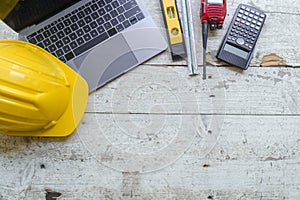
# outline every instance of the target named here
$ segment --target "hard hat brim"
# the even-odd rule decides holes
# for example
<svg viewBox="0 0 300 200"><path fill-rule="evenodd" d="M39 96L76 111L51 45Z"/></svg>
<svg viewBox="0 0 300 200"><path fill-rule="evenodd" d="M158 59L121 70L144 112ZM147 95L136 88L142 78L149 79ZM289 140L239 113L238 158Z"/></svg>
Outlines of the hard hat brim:
<svg viewBox="0 0 300 200"><path fill-rule="evenodd" d="M45 54L48 56L60 65L65 74L70 85L71 94L70 101L65 111L60 118L56 121L54 125L49 128L35 131L28 132L22 131L15 132L9 131L4 134L15 136L26 136L49 137L64 137L69 135L73 133L80 122L84 114L86 107L88 99L88 85L86 81L77 73L64 63L54 56L45 50L35 45L26 42L14 40L10 42L18 43L22 43L26 45L29 45L39 50L41 54Z"/></svg>

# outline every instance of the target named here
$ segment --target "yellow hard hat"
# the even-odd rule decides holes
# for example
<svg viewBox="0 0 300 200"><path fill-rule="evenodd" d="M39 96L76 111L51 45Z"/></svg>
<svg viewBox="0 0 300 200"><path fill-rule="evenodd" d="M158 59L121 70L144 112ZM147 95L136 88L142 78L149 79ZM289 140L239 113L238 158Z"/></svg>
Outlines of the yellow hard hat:
<svg viewBox="0 0 300 200"><path fill-rule="evenodd" d="M42 48L29 43L16 40L0 40L0 133L16 136L34 136L57 137L67 136L74 132L82 117L86 107L88 96L88 86L85 80L68 66Z"/></svg>

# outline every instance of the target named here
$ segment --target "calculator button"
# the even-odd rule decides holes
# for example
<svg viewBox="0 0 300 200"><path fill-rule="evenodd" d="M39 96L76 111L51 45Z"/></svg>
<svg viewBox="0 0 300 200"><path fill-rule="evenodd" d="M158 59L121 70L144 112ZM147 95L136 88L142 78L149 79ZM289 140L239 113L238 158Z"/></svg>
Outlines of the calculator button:
<svg viewBox="0 0 300 200"><path fill-rule="evenodd" d="M249 15L249 12L246 11L244 14L247 16Z"/></svg>
<svg viewBox="0 0 300 200"><path fill-rule="evenodd" d="M246 8L246 12L247 10L249 13L250 9L251 8Z"/></svg>
<svg viewBox="0 0 300 200"><path fill-rule="evenodd" d="M241 17L245 20L248 18L245 16Z"/></svg>
<svg viewBox="0 0 300 200"><path fill-rule="evenodd" d="M261 14L260 17L263 18L266 16L263 14Z"/></svg>
<svg viewBox="0 0 300 200"><path fill-rule="evenodd" d="M254 16L254 19L257 20L258 20L258 16Z"/></svg>
<svg viewBox="0 0 300 200"><path fill-rule="evenodd" d="M253 29L255 27L252 23L251 26Z"/></svg>
<svg viewBox="0 0 300 200"><path fill-rule="evenodd" d="M244 14L244 10L240 10L239 13Z"/></svg>
<svg viewBox="0 0 300 200"><path fill-rule="evenodd" d="M255 29L259 30L261 28L258 26L256 26Z"/></svg>
<svg viewBox="0 0 300 200"><path fill-rule="evenodd" d="M245 23L247 24L245 25L250 26L250 23L248 22Z"/></svg>
<svg viewBox="0 0 300 200"><path fill-rule="evenodd" d="M263 22L263 18L259 18L259 21L262 22Z"/></svg>
<svg viewBox="0 0 300 200"><path fill-rule="evenodd" d="M247 8L245 6L241 6L241 9L245 10L243 9Z"/></svg>
<svg viewBox="0 0 300 200"><path fill-rule="evenodd" d="M253 14L256 12L253 10L249 11Z"/></svg>
<svg viewBox="0 0 300 200"><path fill-rule="evenodd" d="M252 20L251 18L247 18L247 19L250 23Z"/></svg>
<svg viewBox="0 0 300 200"><path fill-rule="evenodd" d="M257 22L257 25L260 26L263 24L261 22Z"/></svg>
<svg viewBox="0 0 300 200"><path fill-rule="evenodd" d="M249 17L253 18L255 16L252 14L250 14Z"/></svg>
<svg viewBox="0 0 300 200"><path fill-rule="evenodd" d="M255 12L255 14L259 16L261 14L259 12Z"/></svg>
<svg viewBox="0 0 300 200"><path fill-rule="evenodd" d="M236 40L237 44L242 45L246 42L244 40L243 38L239 38Z"/></svg>
<svg viewBox="0 0 300 200"><path fill-rule="evenodd" d="M238 17L242 18L240 17L244 16L242 14L238 14Z"/></svg>
<svg viewBox="0 0 300 200"><path fill-rule="evenodd" d="M241 20L241 23L245 24L247 22L245 20Z"/></svg>
<svg viewBox="0 0 300 200"><path fill-rule="evenodd" d="M252 20L252 23L256 24L258 22L256 20Z"/></svg>

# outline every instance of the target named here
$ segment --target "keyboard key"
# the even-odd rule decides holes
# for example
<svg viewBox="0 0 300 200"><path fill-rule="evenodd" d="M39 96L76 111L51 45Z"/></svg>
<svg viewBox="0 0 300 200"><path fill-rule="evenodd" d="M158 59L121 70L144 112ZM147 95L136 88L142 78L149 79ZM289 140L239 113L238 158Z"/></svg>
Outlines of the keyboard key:
<svg viewBox="0 0 300 200"><path fill-rule="evenodd" d="M103 16L104 20L108 21L111 20L111 17L108 13Z"/></svg>
<svg viewBox="0 0 300 200"><path fill-rule="evenodd" d="M118 24L116 27L116 29L119 33L120 32L124 30L124 28L122 24Z"/></svg>
<svg viewBox="0 0 300 200"><path fill-rule="evenodd" d="M141 12L140 8L138 7L134 7L134 8L124 13L124 14L126 18L130 18L130 17L135 15Z"/></svg>
<svg viewBox="0 0 300 200"><path fill-rule="evenodd" d="M117 17L120 23L121 22L122 22L126 19L122 13L121 15L120 15Z"/></svg>
<svg viewBox="0 0 300 200"><path fill-rule="evenodd" d="M99 10L98 9L98 13L101 15L99 16L102 16L107 13L106 12L103 8Z"/></svg>
<svg viewBox="0 0 300 200"><path fill-rule="evenodd" d="M118 13L120 14L125 12L125 11L124 7L120 6L121 7L117 8Z"/></svg>
<svg viewBox="0 0 300 200"><path fill-rule="evenodd" d="M78 55L86 51L87 50L91 49L91 48L107 39L109 37L107 33L103 32L105 33L103 33L97 37L92 40L91 40L83 45L74 50L75 55Z"/></svg>
<svg viewBox="0 0 300 200"><path fill-rule="evenodd" d="M49 30L47 30L43 32L44 37L46 38L50 36L51 34Z"/></svg>
<svg viewBox="0 0 300 200"><path fill-rule="evenodd" d="M136 17L133 17L129 19L130 23L133 24L137 23L137 21L138 21Z"/></svg>
<svg viewBox="0 0 300 200"><path fill-rule="evenodd" d="M97 12L93 12L95 13L92 13L91 17L93 18L91 19L95 19L94 20L99 18L99 14Z"/></svg>
<svg viewBox="0 0 300 200"><path fill-rule="evenodd" d="M60 57L64 54L62 50L60 49L55 52L55 53L57 57Z"/></svg>
<svg viewBox="0 0 300 200"><path fill-rule="evenodd" d="M60 48L64 45L62 41L60 40L55 43L55 44L57 48Z"/></svg>
<svg viewBox="0 0 300 200"><path fill-rule="evenodd" d="M79 19L86 17L85 16L84 12L82 11L80 11L80 13L79 11L77 15Z"/></svg>
<svg viewBox="0 0 300 200"><path fill-rule="evenodd" d="M48 46L52 43L51 42L48 38L43 41L44 46Z"/></svg>
<svg viewBox="0 0 300 200"><path fill-rule="evenodd" d="M64 29L64 33L67 35L71 33L73 31L68 27Z"/></svg>
<svg viewBox="0 0 300 200"><path fill-rule="evenodd" d="M81 29L80 29L76 31L76 33L79 37L83 35L84 33L85 32Z"/></svg>
<svg viewBox="0 0 300 200"><path fill-rule="evenodd" d="M88 7L89 8L85 8L84 11L86 15L88 15L92 13L92 10Z"/></svg>
<svg viewBox="0 0 300 200"><path fill-rule="evenodd" d="M113 18L117 16L118 16L118 14L116 10L114 10L110 12L111 17Z"/></svg>
<svg viewBox="0 0 300 200"><path fill-rule="evenodd" d="M76 41L78 45L82 45L84 42L83 38L78 38Z"/></svg>
<svg viewBox="0 0 300 200"><path fill-rule="evenodd" d="M98 5L101 7L103 7L107 4L103 1L105 0L99 0Z"/></svg>
<svg viewBox="0 0 300 200"><path fill-rule="evenodd" d="M105 6L105 10L108 12L112 11L113 7L112 9L112 6L109 4Z"/></svg>
<svg viewBox="0 0 300 200"><path fill-rule="evenodd" d="M137 14L136 16L139 21L145 18L144 14L142 13Z"/></svg>
<svg viewBox="0 0 300 200"><path fill-rule="evenodd" d="M89 25L87 25L83 27L83 31L86 33L90 31L91 29Z"/></svg>
<svg viewBox="0 0 300 200"><path fill-rule="evenodd" d="M70 19L73 23L79 20L77 16L75 15L74 15L70 17Z"/></svg>
<svg viewBox="0 0 300 200"><path fill-rule="evenodd" d="M104 28L107 30L111 29L112 27L110 23L111 22L108 22L104 24Z"/></svg>
<svg viewBox="0 0 300 200"><path fill-rule="evenodd" d="M101 33L105 32L105 30L103 26L99 26L97 29L97 32L98 30L99 34L103 34Z"/></svg>
<svg viewBox="0 0 300 200"><path fill-rule="evenodd" d="M65 59L68 61L75 57L73 53L71 52L70 52L65 55Z"/></svg>
<svg viewBox="0 0 300 200"><path fill-rule="evenodd" d="M39 42L43 40L44 38L42 34L38 34L36 37L36 40Z"/></svg>
<svg viewBox="0 0 300 200"><path fill-rule="evenodd" d="M118 0L119 4L125 4L126 2L126 0Z"/></svg>
<svg viewBox="0 0 300 200"><path fill-rule="evenodd" d="M112 26L116 26L118 24L118 20L115 18L111 20L111 22Z"/></svg>
<svg viewBox="0 0 300 200"><path fill-rule="evenodd" d="M58 37L55 35L54 35L50 37L51 42L53 43L57 41L58 41Z"/></svg>
<svg viewBox="0 0 300 200"><path fill-rule="evenodd" d="M38 41L34 38L32 38L28 40L30 43L36 44L37 42Z"/></svg>
<svg viewBox="0 0 300 200"><path fill-rule="evenodd" d="M119 7L121 5L117 2L119 1L114 1L113 3L112 1L112 6L115 8Z"/></svg>
<svg viewBox="0 0 300 200"><path fill-rule="evenodd" d="M70 42L70 38L67 36L62 39L62 40L64 44L68 44Z"/></svg>
<svg viewBox="0 0 300 200"><path fill-rule="evenodd" d="M98 32L96 30L92 30L90 33L90 34L92 37L93 38L97 36L98 36Z"/></svg>
<svg viewBox="0 0 300 200"><path fill-rule="evenodd" d="M85 24L84 20L82 19L80 20L76 23L80 26L78 27L83 27Z"/></svg>
<svg viewBox="0 0 300 200"><path fill-rule="evenodd" d="M77 24L73 24L70 26L72 31L76 31L79 27Z"/></svg>
<svg viewBox="0 0 300 200"><path fill-rule="evenodd" d="M88 33L83 36L83 37L85 41L89 41L91 38L90 34Z"/></svg>
<svg viewBox="0 0 300 200"><path fill-rule="evenodd" d="M55 27L51 27L53 28L50 28L50 32L53 34L57 32L59 30Z"/></svg>
<svg viewBox="0 0 300 200"><path fill-rule="evenodd" d="M96 22L94 22L90 23L91 30L92 29L94 29L98 26Z"/></svg>
<svg viewBox="0 0 300 200"><path fill-rule="evenodd" d="M135 0L130 0L125 4L124 5L125 10L128 10L132 8L137 6L137 4Z"/></svg>
<svg viewBox="0 0 300 200"><path fill-rule="evenodd" d="M93 19L89 16L85 17L84 19L86 23L90 23L92 20Z"/></svg>
<svg viewBox="0 0 300 200"><path fill-rule="evenodd" d="M62 30L65 26L64 27L63 23L59 23L55 26L60 30Z"/></svg>
<svg viewBox="0 0 300 200"><path fill-rule="evenodd" d="M117 32L115 28L111 28L113 29L108 30L108 34L111 36L115 35Z"/></svg>
<svg viewBox="0 0 300 200"><path fill-rule="evenodd" d="M66 53L67 53L72 50L70 49L69 45L67 45L63 47L63 51Z"/></svg>
<svg viewBox="0 0 300 200"><path fill-rule="evenodd" d="M77 41L74 41L70 43L70 47L73 49L74 49L78 46L76 42Z"/></svg>
<svg viewBox="0 0 300 200"><path fill-rule="evenodd" d="M92 10L95 11L99 9L99 6L97 4L93 4L91 7Z"/></svg>
<svg viewBox="0 0 300 200"><path fill-rule="evenodd" d="M104 19L101 17L98 19L97 20L98 25L102 25L104 23Z"/></svg>
<svg viewBox="0 0 300 200"><path fill-rule="evenodd" d="M63 21L63 24L67 27L71 24L71 20L69 19L67 19Z"/></svg>
<svg viewBox="0 0 300 200"><path fill-rule="evenodd" d="M77 39L77 35L75 33L71 33L69 36L70 40L72 41Z"/></svg>
<svg viewBox="0 0 300 200"><path fill-rule="evenodd" d="M56 51L57 49L55 45L53 44L49 46L49 51L52 52Z"/></svg>
<svg viewBox="0 0 300 200"><path fill-rule="evenodd" d="M127 28L131 25L129 21L127 20L122 23L125 28Z"/></svg>
<svg viewBox="0 0 300 200"><path fill-rule="evenodd" d="M59 31L57 34L57 35L59 38L63 38L65 35L63 31Z"/></svg>

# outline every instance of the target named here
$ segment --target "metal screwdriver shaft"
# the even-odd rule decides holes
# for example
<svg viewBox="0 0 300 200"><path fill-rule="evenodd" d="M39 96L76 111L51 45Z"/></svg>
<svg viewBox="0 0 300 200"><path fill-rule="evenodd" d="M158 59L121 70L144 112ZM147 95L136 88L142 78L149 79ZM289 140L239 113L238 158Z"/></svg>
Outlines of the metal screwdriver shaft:
<svg viewBox="0 0 300 200"><path fill-rule="evenodd" d="M202 34L203 42L202 40L203 44L203 80L207 79L206 78L206 50L207 46L208 30L208 23L206 22L205 21L202 25Z"/></svg>

